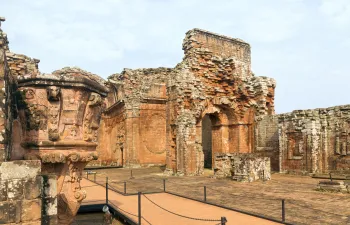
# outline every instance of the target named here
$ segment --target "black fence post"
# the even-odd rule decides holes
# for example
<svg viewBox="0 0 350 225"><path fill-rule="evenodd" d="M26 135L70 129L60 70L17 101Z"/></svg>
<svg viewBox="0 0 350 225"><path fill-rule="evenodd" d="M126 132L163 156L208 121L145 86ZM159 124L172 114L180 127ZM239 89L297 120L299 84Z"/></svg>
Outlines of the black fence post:
<svg viewBox="0 0 350 225"><path fill-rule="evenodd" d="M207 197L206 190L206 186L204 186L204 200L206 203L206 195Z"/></svg>
<svg viewBox="0 0 350 225"><path fill-rule="evenodd" d="M331 173L329 173L330 177L330 181L332 182L332 177Z"/></svg>
<svg viewBox="0 0 350 225"><path fill-rule="evenodd" d="M285 201L286 200L282 199L282 222L285 222Z"/></svg>
<svg viewBox="0 0 350 225"><path fill-rule="evenodd" d="M141 192L138 192L138 225L141 225L141 217L142 219L141 210Z"/></svg>
<svg viewBox="0 0 350 225"><path fill-rule="evenodd" d="M94 182L96 182L96 171L94 174Z"/></svg>
<svg viewBox="0 0 350 225"><path fill-rule="evenodd" d="M163 181L163 191L166 192L166 182L164 178Z"/></svg>
<svg viewBox="0 0 350 225"><path fill-rule="evenodd" d="M221 225L226 225L227 220L226 217L221 217Z"/></svg>
<svg viewBox="0 0 350 225"><path fill-rule="evenodd" d="M265 181L265 173L263 169L262 173L263 171L263 179L262 177L264 183Z"/></svg>
<svg viewBox="0 0 350 225"><path fill-rule="evenodd" d="M126 182L124 180L124 194L126 194Z"/></svg>
<svg viewBox="0 0 350 225"><path fill-rule="evenodd" d="M106 205L108 205L108 177L106 177Z"/></svg>

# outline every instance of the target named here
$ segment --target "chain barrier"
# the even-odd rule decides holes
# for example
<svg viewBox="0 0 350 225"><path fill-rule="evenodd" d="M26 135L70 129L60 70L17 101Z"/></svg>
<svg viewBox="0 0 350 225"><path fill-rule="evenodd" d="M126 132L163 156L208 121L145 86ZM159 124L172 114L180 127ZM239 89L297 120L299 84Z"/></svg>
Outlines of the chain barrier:
<svg viewBox="0 0 350 225"><path fill-rule="evenodd" d="M110 201L109 202L110 204L116 208L132 216L137 217L139 216L135 214L134 214L122 209L114 204ZM150 225L152 225L147 219L142 216L142 220L143 219Z"/></svg>
<svg viewBox="0 0 350 225"><path fill-rule="evenodd" d="M149 225L153 225L151 223L142 216L140 217L145 220Z"/></svg>
<svg viewBox="0 0 350 225"><path fill-rule="evenodd" d="M89 188L90 187L101 186L98 184L95 185L85 186L80 187L83 188Z"/></svg>
<svg viewBox="0 0 350 225"><path fill-rule="evenodd" d="M308 205L303 205L299 203L297 203L293 200L288 200L286 201L290 204L299 206L303 208L306 208L317 211L322 213L329 214L339 217L342 217L347 215L341 215L336 213L328 212L318 209L310 207L306 206Z"/></svg>
<svg viewBox="0 0 350 225"><path fill-rule="evenodd" d="M110 201L108 201L111 205L120 210L128 214L133 216L138 217L138 215L136 215L127 211L122 209L114 204Z"/></svg>
<svg viewBox="0 0 350 225"><path fill-rule="evenodd" d="M174 212L170 212L172 211L166 209L154 202L146 196L147 195L142 194L146 199L158 207L164 210L165 211L166 211L177 216L182 217L188 219L200 221L211 222L221 222L221 220L209 219L196 218L182 215Z"/></svg>

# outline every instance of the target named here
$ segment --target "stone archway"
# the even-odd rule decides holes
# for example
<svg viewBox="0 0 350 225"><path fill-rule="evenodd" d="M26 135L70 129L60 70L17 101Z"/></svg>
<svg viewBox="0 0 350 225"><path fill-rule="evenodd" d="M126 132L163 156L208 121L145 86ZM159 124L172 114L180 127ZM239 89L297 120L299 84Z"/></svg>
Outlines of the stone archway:
<svg viewBox="0 0 350 225"><path fill-rule="evenodd" d="M200 141L202 149L202 161L201 166L203 167L198 170L201 171L205 168L208 169L214 169L215 154L220 153L229 152L229 140L228 119L226 113L221 109L214 106L210 106L205 109L201 115L198 125L197 133L197 137Z"/></svg>

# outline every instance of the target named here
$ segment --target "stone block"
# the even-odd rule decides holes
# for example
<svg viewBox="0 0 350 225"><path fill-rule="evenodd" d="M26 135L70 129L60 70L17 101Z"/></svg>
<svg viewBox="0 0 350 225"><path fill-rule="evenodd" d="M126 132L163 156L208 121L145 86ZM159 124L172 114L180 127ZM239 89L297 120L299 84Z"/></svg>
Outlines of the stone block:
<svg viewBox="0 0 350 225"><path fill-rule="evenodd" d="M0 201L6 201L7 199L7 181L0 181Z"/></svg>
<svg viewBox="0 0 350 225"><path fill-rule="evenodd" d="M8 223L9 215L8 211L9 207L7 202L0 202L0 224L4 224Z"/></svg>
<svg viewBox="0 0 350 225"><path fill-rule="evenodd" d="M42 225L41 220L36 220L38 221L34 221L21 223L21 225L41 225L41 223Z"/></svg>
<svg viewBox="0 0 350 225"><path fill-rule="evenodd" d="M8 203L8 217L9 215L8 221L12 223L19 223L21 220L21 210L22 202L20 201L11 201L9 202Z"/></svg>
<svg viewBox="0 0 350 225"><path fill-rule="evenodd" d="M8 180L7 189L7 196L9 200L19 200L23 199L23 180L15 179L11 180Z"/></svg>
<svg viewBox="0 0 350 225"><path fill-rule="evenodd" d="M40 176L39 176L34 179L28 180L24 182L24 195L25 199L30 200L34 199L39 198L42 192L43 178Z"/></svg>
<svg viewBox="0 0 350 225"><path fill-rule="evenodd" d="M36 199L38 200L24 200L22 203L21 221L24 222L34 221L42 219L41 218L41 199Z"/></svg>
<svg viewBox="0 0 350 225"><path fill-rule="evenodd" d="M23 179L34 178L39 175L40 175L41 171L41 162L38 160L20 160L16 161L2 162L0 164L0 180L17 179Z"/></svg>

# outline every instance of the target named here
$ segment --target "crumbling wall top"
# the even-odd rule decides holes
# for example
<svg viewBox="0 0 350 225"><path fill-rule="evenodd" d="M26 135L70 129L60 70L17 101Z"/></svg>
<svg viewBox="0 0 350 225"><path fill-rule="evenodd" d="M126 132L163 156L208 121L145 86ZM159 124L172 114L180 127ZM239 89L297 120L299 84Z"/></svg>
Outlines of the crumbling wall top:
<svg viewBox="0 0 350 225"><path fill-rule="evenodd" d="M64 68L52 72L52 74L45 74L41 73L33 74L28 74L22 75L17 77L19 87L28 86L42 86L42 85L46 86L50 85L61 86L69 86L80 87L85 88L98 93L105 97L109 91L105 84L105 80L100 77L99 76L81 69L77 67L64 67Z"/></svg>
<svg viewBox="0 0 350 225"><path fill-rule="evenodd" d="M189 30L186 34L186 36L183 42L183 49L185 52L185 56L191 56L191 53L195 53L199 51L206 51L211 53L214 55L225 58L233 57L237 59L246 63L250 64L251 60L250 49L250 45L242 40L241 39L233 38L211 32L196 28L195 29Z"/></svg>

